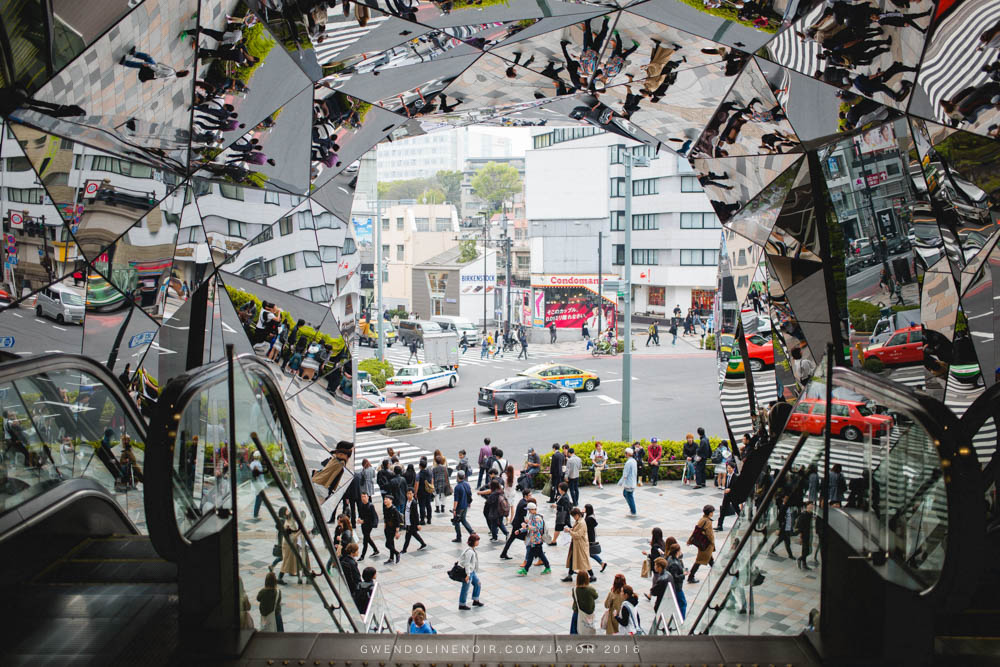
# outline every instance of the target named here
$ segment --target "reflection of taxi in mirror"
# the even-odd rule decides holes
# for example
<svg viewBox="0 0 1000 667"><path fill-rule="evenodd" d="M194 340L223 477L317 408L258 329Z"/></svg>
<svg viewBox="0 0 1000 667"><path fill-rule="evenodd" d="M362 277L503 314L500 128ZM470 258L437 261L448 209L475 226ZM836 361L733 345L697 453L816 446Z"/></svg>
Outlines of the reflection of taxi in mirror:
<svg viewBox="0 0 1000 667"><path fill-rule="evenodd" d="M596 373L561 364L547 363L533 366L521 371L517 375L542 379L562 387L571 388L575 390L592 391L600 384L600 378Z"/></svg>
<svg viewBox="0 0 1000 667"><path fill-rule="evenodd" d="M738 348L734 348L728 356L728 360L725 373L727 378L728 377L736 378L745 376L745 368L744 363Z"/></svg>
<svg viewBox="0 0 1000 667"><path fill-rule="evenodd" d="M833 436L856 442L861 440L870 431L873 437L891 427L894 419L888 415L876 413L872 407L864 402L839 399L833 399L831 403L831 432ZM786 427L787 431L817 435L822 434L825 427L826 413L826 400L819 398L808 397L800 399L789 417Z"/></svg>
<svg viewBox="0 0 1000 667"><path fill-rule="evenodd" d="M750 361L749 365L752 371L761 371L767 366L772 366L774 362L773 338L767 337L757 334L751 336L747 337L747 350Z"/></svg>
<svg viewBox="0 0 1000 667"><path fill-rule="evenodd" d="M885 344L869 346L865 351L864 356L865 360L878 358L885 366L924 363L924 348L923 334L920 326L916 325L896 330Z"/></svg>
<svg viewBox="0 0 1000 667"><path fill-rule="evenodd" d="M404 406L394 403L377 403L367 396L360 396L355 398L356 418L356 428L363 428L377 426L384 426L388 418L394 415L402 415L406 412Z"/></svg>

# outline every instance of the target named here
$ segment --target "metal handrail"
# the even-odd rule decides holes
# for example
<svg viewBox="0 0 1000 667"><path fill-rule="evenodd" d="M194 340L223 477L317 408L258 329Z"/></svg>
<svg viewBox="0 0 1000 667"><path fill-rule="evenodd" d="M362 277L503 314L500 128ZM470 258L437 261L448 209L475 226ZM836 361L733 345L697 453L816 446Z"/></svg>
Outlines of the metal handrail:
<svg viewBox="0 0 1000 667"><path fill-rule="evenodd" d="M393 633L393 626L390 614L386 613L387 605L380 585L377 581L373 587L371 596L366 610L364 616L364 626L366 631L372 633Z"/></svg>

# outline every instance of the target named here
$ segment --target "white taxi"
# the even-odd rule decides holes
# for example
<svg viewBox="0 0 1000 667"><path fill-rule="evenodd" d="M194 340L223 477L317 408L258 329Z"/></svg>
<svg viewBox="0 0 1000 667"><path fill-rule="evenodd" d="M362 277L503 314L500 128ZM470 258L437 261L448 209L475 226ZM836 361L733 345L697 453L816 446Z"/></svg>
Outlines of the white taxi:
<svg viewBox="0 0 1000 667"><path fill-rule="evenodd" d="M433 389L456 386L459 380L458 372L433 364L419 364L400 367L392 377L386 382L385 391L389 393L404 395L414 393L424 395Z"/></svg>

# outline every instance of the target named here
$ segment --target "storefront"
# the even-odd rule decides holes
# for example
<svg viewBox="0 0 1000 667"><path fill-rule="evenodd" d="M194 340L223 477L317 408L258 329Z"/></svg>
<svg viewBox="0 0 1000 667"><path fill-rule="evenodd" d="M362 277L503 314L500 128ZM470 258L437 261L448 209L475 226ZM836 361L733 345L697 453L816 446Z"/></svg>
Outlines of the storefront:
<svg viewBox="0 0 1000 667"><path fill-rule="evenodd" d="M596 333L598 326L599 305L602 299L598 292L598 275L537 274L532 276L532 325L536 327L544 327L551 323L562 329L581 329L585 322L589 329ZM613 321L617 304L614 300L604 296L603 301L603 322ZM618 280L615 275L603 276L604 282Z"/></svg>
<svg viewBox="0 0 1000 667"><path fill-rule="evenodd" d="M691 308L702 317L707 317L713 313L716 291L707 289L691 289Z"/></svg>

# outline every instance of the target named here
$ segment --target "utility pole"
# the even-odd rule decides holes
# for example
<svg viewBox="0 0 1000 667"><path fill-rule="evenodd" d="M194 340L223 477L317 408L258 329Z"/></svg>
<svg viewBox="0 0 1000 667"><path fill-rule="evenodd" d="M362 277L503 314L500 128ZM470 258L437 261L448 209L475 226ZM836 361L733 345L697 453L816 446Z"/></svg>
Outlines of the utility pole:
<svg viewBox="0 0 1000 667"><path fill-rule="evenodd" d="M631 441L631 349L632 345L631 326L632 305L631 300L631 278L632 260L631 233L632 229L631 212L632 186L632 166L642 167L649 166L649 160L644 157L636 157L631 150L626 150L623 155L625 170L625 205L624 216L625 220L624 257L625 262L623 283L624 289L624 311L623 326L625 330L624 341L623 368L622 417L622 440L628 445Z"/></svg>
<svg viewBox="0 0 1000 667"><path fill-rule="evenodd" d="M505 242L506 248L506 314L505 333L509 333L511 318L511 279L512 257L512 240L508 234Z"/></svg>
<svg viewBox="0 0 1000 667"><path fill-rule="evenodd" d="M601 333L603 306L603 285L602 262L603 231L599 231L598 238L598 314L596 338L599 342Z"/></svg>
<svg viewBox="0 0 1000 667"><path fill-rule="evenodd" d="M380 361L384 361L383 319L382 321L383 305L383 283L381 231L382 224L381 211L381 202L380 197L376 194L376 210L377 212L375 224L375 268L376 276L375 285L377 293L376 324L377 356Z"/></svg>
<svg viewBox="0 0 1000 667"><path fill-rule="evenodd" d="M483 337L484 343L488 334L487 327L487 277L488 272L487 257L487 247L489 240L489 224L487 214L484 214L483 241L484 271L483 276Z"/></svg>

